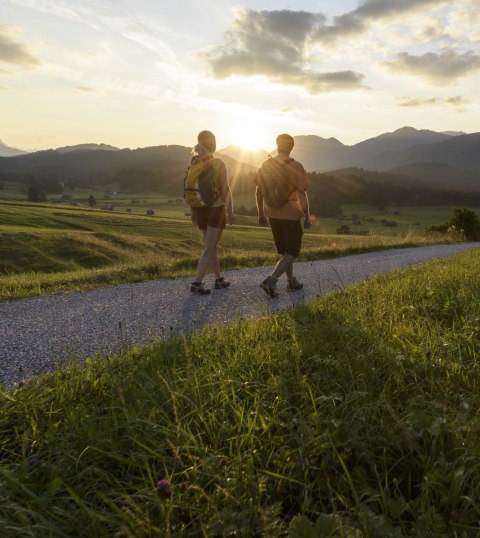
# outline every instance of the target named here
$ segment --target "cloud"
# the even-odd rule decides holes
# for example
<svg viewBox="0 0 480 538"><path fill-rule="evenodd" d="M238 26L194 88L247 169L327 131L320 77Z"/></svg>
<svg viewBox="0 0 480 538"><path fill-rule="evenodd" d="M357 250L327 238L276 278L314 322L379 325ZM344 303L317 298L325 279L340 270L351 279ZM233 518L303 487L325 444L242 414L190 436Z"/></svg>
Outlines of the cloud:
<svg viewBox="0 0 480 538"><path fill-rule="evenodd" d="M435 53L431 52L416 56L405 52L397 54L394 60L383 62L383 65L390 71L396 73L402 73L423 78L434 84L441 85L445 85L453 83L459 78L469 73L480 69L480 54L470 51L460 54L453 51L446 51L439 53Z"/></svg>
<svg viewBox="0 0 480 538"><path fill-rule="evenodd" d="M474 45L480 41L480 26L478 22L480 19L480 3L476 0L455 0L455 9L450 12L447 18L446 25L446 29L453 38L463 42L467 41Z"/></svg>
<svg viewBox="0 0 480 538"><path fill-rule="evenodd" d="M363 74L350 70L345 70L330 72L315 72L308 66L313 59L312 54L314 38L318 31L325 23L325 16L321 14L314 14L301 11L258 11L239 9L232 27L224 35L224 43L209 49L203 54L209 63L215 78L222 79L232 76L265 76L273 82L290 85L300 86L313 94L343 90L355 90L362 88Z"/></svg>
<svg viewBox="0 0 480 538"><path fill-rule="evenodd" d="M470 99L466 99L461 96L455 96L451 97L448 97L443 99L444 103L452 105L459 106L470 103Z"/></svg>
<svg viewBox="0 0 480 538"><path fill-rule="evenodd" d="M87 93L95 93L98 91L94 88L89 86L76 86L76 89L79 91Z"/></svg>
<svg viewBox="0 0 480 538"><path fill-rule="evenodd" d="M436 97L428 98L418 98L403 96L396 99L400 107L422 107L427 106L448 105L452 106L456 108L462 107L470 103L470 101L462 96L455 96L440 98Z"/></svg>
<svg viewBox="0 0 480 538"><path fill-rule="evenodd" d="M223 35L222 43L212 47L204 52L203 56L208 62L215 78L221 79L236 75L243 76L263 75L273 82L304 87L309 93L316 94L337 91L356 90L364 87L364 75L354 69L332 70L323 73L311 67L318 59L313 54L319 50L323 52L325 58L331 58L331 53L325 54L325 47L332 47L350 38L355 38L370 31L371 27L380 22L387 24L398 20L404 21L406 15L434 9L448 4L448 0L363 0L357 8L334 18L330 24L325 14L290 10L262 11L240 8L235 11L235 18L231 26ZM434 31L433 25L429 31L432 36Z"/></svg>
<svg viewBox="0 0 480 538"><path fill-rule="evenodd" d="M396 99L400 107L414 107L432 105L438 104L439 100L437 97L432 98L424 99L403 96Z"/></svg>
<svg viewBox="0 0 480 538"><path fill-rule="evenodd" d="M319 41L326 43L332 43L341 38L358 35L366 32L373 23L380 21L393 21L404 16L409 13L413 13L422 10L429 10L448 3L446 0L364 0L356 9L342 15L334 17L332 25L320 28L316 36Z"/></svg>
<svg viewBox="0 0 480 538"><path fill-rule="evenodd" d="M38 65L40 62L30 51L26 45L14 41L13 37L14 31L4 26L0 25L0 62L8 63L28 68Z"/></svg>
<svg viewBox="0 0 480 538"><path fill-rule="evenodd" d="M157 54L165 61L173 61L175 56L166 42L157 37L164 34L172 35L172 31L155 18L141 15L141 11L131 2L125 2L121 3L109 0L85 0L81 2L74 2L70 0L12 0L18 5L27 7L63 20L83 24L97 31L102 31L106 29L117 34L117 35Z"/></svg>
<svg viewBox="0 0 480 538"><path fill-rule="evenodd" d="M415 41L418 43L426 43L443 39L448 39L448 34L445 27L444 21L439 17L430 17L427 22L415 36Z"/></svg>

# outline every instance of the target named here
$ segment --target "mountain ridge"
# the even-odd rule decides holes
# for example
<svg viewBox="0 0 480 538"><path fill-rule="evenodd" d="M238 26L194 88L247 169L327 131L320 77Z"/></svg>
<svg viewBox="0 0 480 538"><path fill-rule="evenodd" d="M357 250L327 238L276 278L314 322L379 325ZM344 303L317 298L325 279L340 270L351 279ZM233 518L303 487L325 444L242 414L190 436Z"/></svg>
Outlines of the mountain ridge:
<svg viewBox="0 0 480 538"><path fill-rule="evenodd" d="M78 144L70 146L66 146L57 148L54 150L60 153L65 153L73 151L91 151L89 150L98 151L120 151L120 148L106 144L102 143L81 143L83 144Z"/></svg>
<svg viewBox="0 0 480 538"><path fill-rule="evenodd" d="M1 139L0 141L0 157L14 157L26 154L28 152L12 147L7 146Z"/></svg>
<svg viewBox="0 0 480 538"><path fill-rule="evenodd" d="M441 133L425 129L420 130L407 126L349 146L332 137L327 139L316 135L296 135L292 157L301 162L308 172L324 173L353 167L373 171L395 173L427 183L438 188L460 188L464 190L480 190L480 133L462 134ZM66 147L0 158L0 178L21 177L25 174L68 178L86 183L101 180L126 181L129 175L141 181L149 174L169 185L173 182L173 177L183 177L191 157L191 148L179 145L166 145L132 149L127 148L121 149L105 144L82 144ZM227 161L227 167L232 179L253 174L262 161L275 152L263 150L249 151L233 145L218 150L217 155Z"/></svg>

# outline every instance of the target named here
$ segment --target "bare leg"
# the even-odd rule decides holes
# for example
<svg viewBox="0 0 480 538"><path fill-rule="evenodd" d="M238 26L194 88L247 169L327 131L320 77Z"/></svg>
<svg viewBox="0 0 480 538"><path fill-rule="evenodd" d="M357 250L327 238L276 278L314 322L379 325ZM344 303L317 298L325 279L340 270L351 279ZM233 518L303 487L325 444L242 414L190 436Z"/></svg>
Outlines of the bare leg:
<svg viewBox="0 0 480 538"><path fill-rule="evenodd" d="M211 269L217 279L221 278L219 263L217 252L217 246L220 240L223 230L222 228L215 228L208 226L206 231L203 230L205 242L205 248L198 262L195 281L201 283L208 269Z"/></svg>
<svg viewBox="0 0 480 538"><path fill-rule="evenodd" d="M293 276L293 265L295 258L294 258L290 261L292 262L288 265L287 266L286 271L286 275L288 279L292 278Z"/></svg>
<svg viewBox="0 0 480 538"><path fill-rule="evenodd" d="M290 255L286 254L282 256L282 257L277 264L271 276L277 280L285 271L287 273L287 277L290 278L293 276L293 264L295 259L296 258Z"/></svg>

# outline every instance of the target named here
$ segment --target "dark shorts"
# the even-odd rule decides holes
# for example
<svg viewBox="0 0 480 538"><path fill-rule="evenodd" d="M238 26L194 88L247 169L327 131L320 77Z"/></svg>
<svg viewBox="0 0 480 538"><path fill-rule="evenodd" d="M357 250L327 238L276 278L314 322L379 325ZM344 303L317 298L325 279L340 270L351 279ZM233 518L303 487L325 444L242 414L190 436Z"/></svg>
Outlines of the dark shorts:
<svg viewBox="0 0 480 538"><path fill-rule="evenodd" d="M281 255L287 254L297 258L300 253L303 232L301 225L300 220L291 220L270 218L269 221L277 251Z"/></svg>
<svg viewBox="0 0 480 538"><path fill-rule="evenodd" d="M225 228L226 223L225 210L225 205L220 207L207 207L191 208L192 222L197 225L200 230L206 230L208 226L215 228Z"/></svg>

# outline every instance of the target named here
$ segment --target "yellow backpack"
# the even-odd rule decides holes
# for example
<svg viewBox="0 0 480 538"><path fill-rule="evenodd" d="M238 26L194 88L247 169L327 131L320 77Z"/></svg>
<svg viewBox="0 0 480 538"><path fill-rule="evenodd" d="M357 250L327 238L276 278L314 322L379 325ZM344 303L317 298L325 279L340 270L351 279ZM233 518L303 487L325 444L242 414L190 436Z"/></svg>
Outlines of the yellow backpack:
<svg viewBox="0 0 480 538"><path fill-rule="evenodd" d="M184 197L187 203L192 207L210 207L220 197L220 193L218 177L218 169L215 165L218 160L209 155L207 156L194 156L187 171L184 183Z"/></svg>

